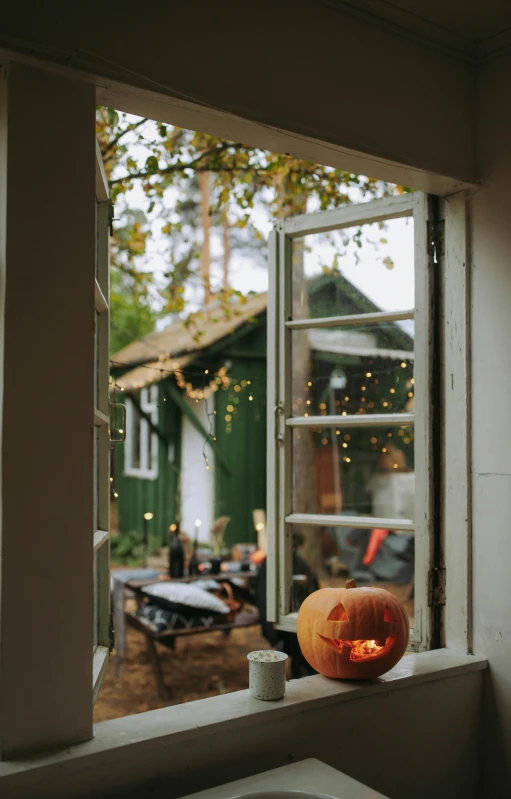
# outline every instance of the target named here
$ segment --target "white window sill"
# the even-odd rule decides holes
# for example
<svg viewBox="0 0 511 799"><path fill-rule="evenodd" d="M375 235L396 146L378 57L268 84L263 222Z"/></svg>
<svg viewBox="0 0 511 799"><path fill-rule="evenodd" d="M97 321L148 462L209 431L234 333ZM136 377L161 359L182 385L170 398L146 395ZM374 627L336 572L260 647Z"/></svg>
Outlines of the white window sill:
<svg viewBox="0 0 511 799"><path fill-rule="evenodd" d="M469 672L480 671L487 667L487 660L482 657L458 654L446 649L408 655L391 671L379 679L371 682L345 682L332 680L318 675L288 682L284 699L277 702L266 702L253 699L247 690L188 703L186 707L179 705L97 724L93 740L52 753L29 756L0 763L0 796L18 795L22 787L59 777L94 768L96 764L107 759L112 773L118 768L121 773L126 758L147 756L148 751L164 750L171 755L173 745L186 740L191 746L193 741L215 733L214 726L219 725L218 733L226 736L226 745L236 729L255 725L260 721L268 722L265 714L272 713L272 724L292 714L301 714L309 709L363 698L376 694L407 688L427 682L459 676ZM229 735L226 734L225 724L229 724Z"/></svg>

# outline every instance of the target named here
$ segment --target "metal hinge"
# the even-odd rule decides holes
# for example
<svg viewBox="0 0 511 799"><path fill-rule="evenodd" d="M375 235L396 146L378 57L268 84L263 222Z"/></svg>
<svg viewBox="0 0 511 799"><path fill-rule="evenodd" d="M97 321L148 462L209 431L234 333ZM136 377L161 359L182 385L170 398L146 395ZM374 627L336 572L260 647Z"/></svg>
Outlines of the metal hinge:
<svg viewBox="0 0 511 799"><path fill-rule="evenodd" d="M113 613L114 612L110 611L109 620L109 650L111 654L115 648L115 641L114 618Z"/></svg>
<svg viewBox="0 0 511 799"><path fill-rule="evenodd" d="M114 213L114 204L110 199L109 204L109 220L108 218L109 226L110 236L113 236L113 221L118 221L118 218L115 218Z"/></svg>
<svg viewBox="0 0 511 799"><path fill-rule="evenodd" d="M446 601L446 568L432 568L428 574L428 606L436 607L445 605Z"/></svg>
<svg viewBox="0 0 511 799"><path fill-rule="evenodd" d="M439 220L438 222L431 220L427 222L428 256L445 256L445 220Z"/></svg>

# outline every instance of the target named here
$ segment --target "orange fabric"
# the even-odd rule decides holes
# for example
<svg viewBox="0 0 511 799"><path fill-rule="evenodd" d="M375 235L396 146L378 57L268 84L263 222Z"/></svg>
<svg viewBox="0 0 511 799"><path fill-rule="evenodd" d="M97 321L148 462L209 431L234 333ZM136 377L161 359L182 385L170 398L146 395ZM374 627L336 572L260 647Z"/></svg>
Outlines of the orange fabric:
<svg viewBox="0 0 511 799"><path fill-rule="evenodd" d="M367 548L362 561L364 565L368 565L372 563L382 543L390 532L388 529L374 528L371 533Z"/></svg>

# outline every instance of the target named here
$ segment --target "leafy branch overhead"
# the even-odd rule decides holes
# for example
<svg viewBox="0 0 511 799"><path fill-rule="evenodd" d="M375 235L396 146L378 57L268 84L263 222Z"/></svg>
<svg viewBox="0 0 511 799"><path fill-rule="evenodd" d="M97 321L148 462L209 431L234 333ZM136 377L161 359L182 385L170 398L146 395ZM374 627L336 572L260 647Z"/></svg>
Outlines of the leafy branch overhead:
<svg viewBox="0 0 511 799"><path fill-rule="evenodd" d="M263 214L268 218L289 216L311 210L324 210L348 204L352 201L404 190L370 178L234 142L145 119L139 119L100 106L97 112L97 134L117 217L112 244L112 270L118 274L116 285L117 293L133 300L155 320L158 314L174 314L184 312L190 287L201 293L203 300L226 302L229 297L229 261L238 254L249 255L261 264L265 256L266 237L255 220ZM156 278L149 263L151 239L158 239L159 253L166 267ZM222 242L223 256L209 250L209 235L216 230ZM219 259L224 261L214 273L210 267ZM132 208L134 194L141 208ZM115 340L112 345L128 343ZM338 268L338 257L332 268Z"/></svg>

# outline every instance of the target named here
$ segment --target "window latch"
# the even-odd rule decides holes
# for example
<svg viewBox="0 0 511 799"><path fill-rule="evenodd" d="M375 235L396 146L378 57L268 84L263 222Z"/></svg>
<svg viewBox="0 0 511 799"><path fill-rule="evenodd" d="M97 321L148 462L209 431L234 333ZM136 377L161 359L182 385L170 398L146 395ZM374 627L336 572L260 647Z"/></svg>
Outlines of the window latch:
<svg viewBox="0 0 511 799"><path fill-rule="evenodd" d="M428 574L428 606L433 607L444 606L446 603L446 568L432 568Z"/></svg>
<svg viewBox="0 0 511 799"><path fill-rule="evenodd" d="M282 417L284 413L284 403L280 400L275 407L275 437L277 441L283 443L285 439L284 433L280 431L280 417Z"/></svg>

